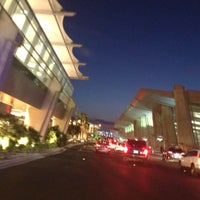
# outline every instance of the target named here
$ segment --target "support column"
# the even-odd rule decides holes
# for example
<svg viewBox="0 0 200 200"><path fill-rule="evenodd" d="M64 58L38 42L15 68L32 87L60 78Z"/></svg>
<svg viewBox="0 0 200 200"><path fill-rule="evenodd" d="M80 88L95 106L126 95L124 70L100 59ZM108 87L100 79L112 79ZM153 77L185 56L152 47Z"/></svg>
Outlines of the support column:
<svg viewBox="0 0 200 200"><path fill-rule="evenodd" d="M54 79L51 84L49 88L49 90L44 100L43 105L41 108L42 109L37 109L30 107L29 110L30 121L30 125L38 131L42 137L41 140L44 140L45 135L51 119L53 111L59 95L61 89L61 85L58 83L56 79Z"/></svg>
<svg viewBox="0 0 200 200"><path fill-rule="evenodd" d="M137 122L137 126L135 127L137 127L136 132L137 130L137 138L140 139L142 138L143 134L142 135L143 131L143 127L141 125L141 118L139 119L137 119L136 124Z"/></svg>
<svg viewBox="0 0 200 200"><path fill-rule="evenodd" d="M173 111L171 107L166 106L162 105L161 107L162 113L162 118L163 134L165 139L165 143L166 147L173 146L177 146L177 137L175 131L173 116Z"/></svg>
<svg viewBox="0 0 200 200"><path fill-rule="evenodd" d="M75 104L73 100L71 99L69 103L69 108L68 115L66 117L66 122L63 128L63 132L66 133L67 133L67 131L69 124L73 111L75 108Z"/></svg>
<svg viewBox="0 0 200 200"><path fill-rule="evenodd" d="M133 124L134 126L134 137L137 138L139 137L138 130L138 124L137 120L134 120Z"/></svg>
<svg viewBox="0 0 200 200"><path fill-rule="evenodd" d="M15 49L21 45L23 41L23 38L18 31L16 27L10 19L9 17L3 9L0 12L0 30L4 30L2 31L0 31L0 91L3 86L4 82L4 81L12 63L13 58Z"/></svg>
<svg viewBox="0 0 200 200"><path fill-rule="evenodd" d="M174 86L174 97L176 105L175 108L176 114L177 128L177 132L178 144L182 146L183 146L184 149L192 148L194 145L194 138L192 128L190 112L189 107L189 103L186 92L185 91L183 86Z"/></svg>
<svg viewBox="0 0 200 200"><path fill-rule="evenodd" d="M162 119L161 114L161 106L162 105L158 104L155 106L154 107L152 111L153 122L154 132L155 138L157 138L159 136L163 136L162 120L161 117Z"/></svg>
<svg viewBox="0 0 200 200"><path fill-rule="evenodd" d="M55 125L58 125L61 132L62 131L64 133L68 132L67 131L68 125L72 115L73 109L75 108L75 104L73 103L73 106L71 102L71 101L73 102L72 100L70 101L68 102L70 103L68 103L66 111L63 118L62 119L56 118L55 121Z"/></svg>
<svg viewBox="0 0 200 200"><path fill-rule="evenodd" d="M165 141L165 136L163 132L162 114L161 110L161 106L162 105L158 104L154 106L152 110L153 123L153 127L154 133L153 132L154 139L155 141L153 143L154 147L153 147L156 151L160 151L161 147L164 149L166 148ZM158 137L162 137L164 139L161 141L157 140Z"/></svg>

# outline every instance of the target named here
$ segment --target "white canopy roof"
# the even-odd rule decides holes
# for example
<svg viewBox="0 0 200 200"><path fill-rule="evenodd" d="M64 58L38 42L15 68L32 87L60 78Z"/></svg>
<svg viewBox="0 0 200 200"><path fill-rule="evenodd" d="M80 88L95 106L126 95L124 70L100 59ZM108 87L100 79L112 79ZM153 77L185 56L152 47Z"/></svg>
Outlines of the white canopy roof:
<svg viewBox="0 0 200 200"><path fill-rule="evenodd" d="M71 79L88 80L88 77L83 75L79 70L78 67L81 65L85 65L85 63L80 63L78 59L73 55L73 47L81 47L81 45L74 44L72 40L70 38L66 33L63 26L63 20L65 16L71 17L75 15L75 13L74 12L70 12L62 11L62 6L56 1L58 0L28 0L28 1L36 16L42 28L49 40L56 53L68 75Z"/></svg>

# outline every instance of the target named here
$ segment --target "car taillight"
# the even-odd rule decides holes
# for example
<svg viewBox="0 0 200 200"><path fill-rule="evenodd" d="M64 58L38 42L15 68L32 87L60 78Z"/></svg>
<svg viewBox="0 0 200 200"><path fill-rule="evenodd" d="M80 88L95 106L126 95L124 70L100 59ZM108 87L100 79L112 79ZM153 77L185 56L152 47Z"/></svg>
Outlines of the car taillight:
<svg viewBox="0 0 200 200"><path fill-rule="evenodd" d="M172 154L172 151L168 151L169 154Z"/></svg>
<svg viewBox="0 0 200 200"><path fill-rule="evenodd" d="M107 143L106 148L109 148L110 150L111 147L109 143L108 145Z"/></svg>
<svg viewBox="0 0 200 200"><path fill-rule="evenodd" d="M148 149L145 148L145 149L142 150L144 151L140 152L146 156L148 155Z"/></svg>
<svg viewBox="0 0 200 200"><path fill-rule="evenodd" d="M127 153L128 151L128 147L126 145L124 148L124 153Z"/></svg>
<svg viewBox="0 0 200 200"><path fill-rule="evenodd" d="M108 146L111 148L115 147L114 146L112 142L110 142Z"/></svg>
<svg viewBox="0 0 200 200"><path fill-rule="evenodd" d="M199 166L200 164L200 155L199 153L198 159L197 162Z"/></svg>

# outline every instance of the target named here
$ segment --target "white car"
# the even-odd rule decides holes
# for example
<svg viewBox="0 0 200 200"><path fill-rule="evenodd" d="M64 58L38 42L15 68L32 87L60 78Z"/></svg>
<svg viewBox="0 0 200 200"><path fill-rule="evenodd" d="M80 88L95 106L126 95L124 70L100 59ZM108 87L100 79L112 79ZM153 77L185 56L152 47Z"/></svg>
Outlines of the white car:
<svg viewBox="0 0 200 200"><path fill-rule="evenodd" d="M200 150L198 149L194 149L192 150L191 150L186 153L181 158L179 163L180 165L181 170L189 170L189 171L191 175L195 175L199 173L200 173Z"/></svg>
<svg viewBox="0 0 200 200"><path fill-rule="evenodd" d="M98 141L95 145L95 150L96 152L109 153L111 151L110 146L108 141L104 140L100 141Z"/></svg>

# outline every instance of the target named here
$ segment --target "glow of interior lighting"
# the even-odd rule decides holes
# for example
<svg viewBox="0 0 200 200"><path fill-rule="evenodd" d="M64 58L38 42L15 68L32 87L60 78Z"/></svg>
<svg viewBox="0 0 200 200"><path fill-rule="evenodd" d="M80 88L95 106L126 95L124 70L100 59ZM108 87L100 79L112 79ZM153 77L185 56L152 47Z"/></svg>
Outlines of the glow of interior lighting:
<svg viewBox="0 0 200 200"><path fill-rule="evenodd" d="M18 47L16 54L16 55L21 61L25 61L26 58L28 54L27 50L22 46L20 47Z"/></svg>
<svg viewBox="0 0 200 200"><path fill-rule="evenodd" d="M52 122L52 126L55 126L55 117L53 117L51 118Z"/></svg>
<svg viewBox="0 0 200 200"><path fill-rule="evenodd" d="M24 24L26 18L25 17L23 14L16 14L12 16L13 21L15 22L20 29L22 29L22 27Z"/></svg>
<svg viewBox="0 0 200 200"><path fill-rule="evenodd" d="M42 44L38 44L38 46L37 44L35 48L37 52L40 52L42 50L43 46Z"/></svg>
<svg viewBox="0 0 200 200"><path fill-rule="evenodd" d="M12 109L11 112L11 114L16 116L19 117L24 116L25 115L23 111L16 109Z"/></svg>
<svg viewBox="0 0 200 200"><path fill-rule="evenodd" d="M26 127L29 127L30 123L29 112L29 106L28 108L27 106L26 111L24 114L25 119L24 117L24 123Z"/></svg>
<svg viewBox="0 0 200 200"><path fill-rule="evenodd" d="M200 122L196 121L192 121L193 124L200 125Z"/></svg>
<svg viewBox="0 0 200 200"><path fill-rule="evenodd" d="M44 69L46 66L44 63L41 63L41 67Z"/></svg>
<svg viewBox="0 0 200 200"><path fill-rule="evenodd" d="M27 10L23 10L23 12L21 9L20 13L22 14L26 14L27 16L28 12Z"/></svg>
<svg viewBox="0 0 200 200"><path fill-rule="evenodd" d="M28 65L28 67L33 68L35 68L36 64L37 63L29 62Z"/></svg>
<svg viewBox="0 0 200 200"><path fill-rule="evenodd" d="M194 116L200 118L200 113L196 112L194 112Z"/></svg>
<svg viewBox="0 0 200 200"><path fill-rule="evenodd" d="M39 77L43 76L42 75L42 73L38 71L37 71L36 75Z"/></svg>
<svg viewBox="0 0 200 200"><path fill-rule="evenodd" d="M49 64L49 69L53 70L52 69L54 68L55 64L51 64L53 63Z"/></svg>

